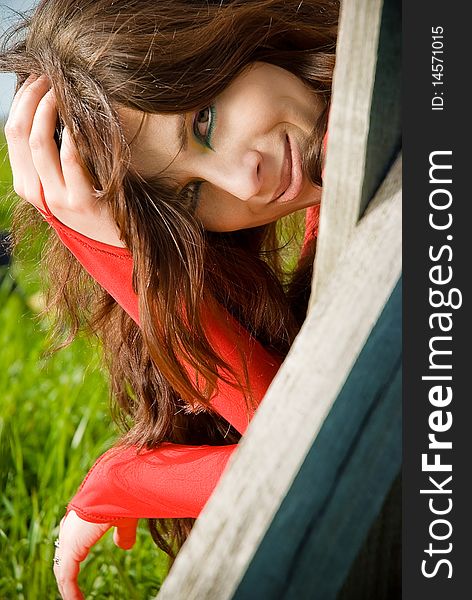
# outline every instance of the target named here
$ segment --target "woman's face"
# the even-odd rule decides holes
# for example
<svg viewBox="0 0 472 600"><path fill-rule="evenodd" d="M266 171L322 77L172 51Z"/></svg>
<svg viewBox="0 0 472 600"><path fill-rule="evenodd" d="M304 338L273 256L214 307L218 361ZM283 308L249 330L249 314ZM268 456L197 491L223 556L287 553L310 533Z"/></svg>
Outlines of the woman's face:
<svg viewBox="0 0 472 600"><path fill-rule="evenodd" d="M128 109L119 109L127 137L131 140L132 162L143 176L163 175L175 181L182 195L182 201L191 206L206 229L213 231L232 231L267 224L293 212L319 203L322 191L308 181L301 169L301 157L317 118L323 107L321 100L297 77L284 69L265 63L255 63L238 76L215 100L214 104L198 112L181 115L148 114L139 135L133 139L141 123L142 113Z"/></svg>

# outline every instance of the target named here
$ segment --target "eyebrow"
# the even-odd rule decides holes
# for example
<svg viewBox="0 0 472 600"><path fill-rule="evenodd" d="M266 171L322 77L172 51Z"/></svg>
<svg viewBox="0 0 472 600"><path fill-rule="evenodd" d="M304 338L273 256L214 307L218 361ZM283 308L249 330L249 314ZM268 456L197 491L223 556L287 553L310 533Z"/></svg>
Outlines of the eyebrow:
<svg viewBox="0 0 472 600"><path fill-rule="evenodd" d="M185 116L182 113L179 117L178 132L178 137L180 145L180 151L187 151L188 141L187 124Z"/></svg>

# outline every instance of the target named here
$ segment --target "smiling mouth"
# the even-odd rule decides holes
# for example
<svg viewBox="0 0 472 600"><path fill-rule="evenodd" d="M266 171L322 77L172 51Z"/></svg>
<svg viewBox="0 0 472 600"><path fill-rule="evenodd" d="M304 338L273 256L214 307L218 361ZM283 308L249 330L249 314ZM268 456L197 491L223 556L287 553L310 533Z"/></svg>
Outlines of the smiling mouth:
<svg viewBox="0 0 472 600"><path fill-rule="evenodd" d="M299 150L295 140L290 140L288 134L285 135L285 143L283 165L282 175L280 184L272 200L279 203L291 201L297 197L301 190L303 182L303 177L301 169L301 158Z"/></svg>

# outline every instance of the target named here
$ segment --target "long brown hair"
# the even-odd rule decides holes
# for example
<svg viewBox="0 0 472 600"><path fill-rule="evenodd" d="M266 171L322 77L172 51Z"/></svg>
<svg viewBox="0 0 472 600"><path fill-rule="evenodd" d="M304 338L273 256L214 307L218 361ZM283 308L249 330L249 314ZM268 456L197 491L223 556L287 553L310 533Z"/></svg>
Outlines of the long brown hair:
<svg viewBox="0 0 472 600"><path fill-rule="evenodd" d="M116 108L127 107L146 113L178 113L198 110L210 104L246 67L257 60L271 63L293 72L319 94L326 107L314 128L308 171L313 183L321 184L321 140L325 132L334 64L338 1L234 0L209 2L201 0L41 0L35 11L5 36L0 57L0 70L17 72L19 87L30 73L47 74L54 90L60 119L68 129L102 202L108 205L134 261L133 284L139 296L141 328L87 274L53 234L49 238L43 257L49 282L47 311L55 316L53 335L58 349L71 341L81 329L99 336L110 375L112 396L126 431L122 443L151 448L163 442L224 444L237 442L240 435L210 408L209 401L219 378L223 378L243 392L250 406L252 399L245 378L232 371L209 342L203 323L202 310L227 310L260 342L280 357L285 356L305 315L299 299L307 296L311 260L307 259L290 284L280 263L280 238L276 224L223 234L206 232L191 212L177 198L173 187L161 177L143 178L132 168L129 149ZM150 521L155 542L173 557L191 528L192 519ZM25 225L41 219L33 208L20 201L15 216L15 240L24 236ZM190 374L194 370L200 374L198 384Z"/></svg>

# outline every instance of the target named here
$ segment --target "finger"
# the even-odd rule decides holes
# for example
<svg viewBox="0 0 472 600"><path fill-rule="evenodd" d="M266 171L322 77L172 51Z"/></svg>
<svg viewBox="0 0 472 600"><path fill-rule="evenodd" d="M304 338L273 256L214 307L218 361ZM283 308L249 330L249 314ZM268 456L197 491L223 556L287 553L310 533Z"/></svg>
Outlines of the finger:
<svg viewBox="0 0 472 600"><path fill-rule="evenodd" d="M74 555L67 546L63 546L61 554L58 554L59 558L59 562L54 564L54 573L59 591L63 600L71 600L82 599L83 597L78 584L78 577L80 570L80 564L86 557L90 548L84 548L80 556Z"/></svg>
<svg viewBox="0 0 472 600"><path fill-rule="evenodd" d="M134 545L136 541L137 525L137 519L136 522L125 526L117 526L114 531L113 536L113 540L116 546L120 547L121 549L126 550L131 549Z"/></svg>
<svg viewBox="0 0 472 600"><path fill-rule="evenodd" d="M64 599L64 594L61 582L61 580L60 563L56 563L56 558L57 554L56 552L54 559L54 563L53 570L59 592L62 598Z"/></svg>
<svg viewBox="0 0 472 600"><path fill-rule="evenodd" d="M85 204L87 201L92 202L96 201L93 189L93 183L89 173L81 164L76 147L72 139L68 128L64 128L62 136L62 141L60 151L60 158L63 177L66 189L74 191L73 197L79 199L81 208L86 208ZM71 197L69 195L69 202ZM69 208L76 208L72 206Z"/></svg>
<svg viewBox="0 0 472 600"><path fill-rule="evenodd" d="M46 77L40 77L26 87L14 110L10 115L5 130L11 167L12 171L14 188L17 194L36 205L41 204L40 195L41 189L39 177L34 167L29 144L29 138L36 108L39 102L48 89L48 83Z"/></svg>
<svg viewBox="0 0 472 600"><path fill-rule="evenodd" d="M80 569L80 562L76 560L70 555L61 556L60 564L54 569L58 585L61 595L64 600L83 600L84 597L78 585L78 576Z"/></svg>
<svg viewBox="0 0 472 600"><path fill-rule="evenodd" d="M14 96L10 109L10 114L12 114L15 110L15 108L19 101L25 89L34 81L39 77L35 74L30 74L20 87Z"/></svg>
<svg viewBox="0 0 472 600"><path fill-rule="evenodd" d="M59 582L59 569L57 565L55 564L54 563L53 570L54 576L56 580L56 584L59 592L62 599L64 598L62 588Z"/></svg>
<svg viewBox="0 0 472 600"><path fill-rule="evenodd" d="M31 122L37 105L40 99L49 88L50 86L50 82L47 76L43 74L38 77L31 75L19 89L15 96L11 107L9 116L13 119L19 117L27 111Z"/></svg>
<svg viewBox="0 0 472 600"><path fill-rule="evenodd" d="M57 117L57 113L54 92L50 89L42 98L39 103L36 110L33 121L29 141L30 148L33 163L42 185L45 197L48 198L48 202L53 204L54 197L62 198L65 194L64 189L65 186L59 156L59 152L54 137Z"/></svg>
<svg viewBox="0 0 472 600"><path fill-rule="evenodd" d="M100 524L94 523L90 523L81 519L74 510L70 510L67 514L61 521L59 536L60 563L55 573L59 589L64 599L69 600L75 600L83 597L78 586L78 577L81 562L86 558L91 548L106 532L110 528L110 524L106 523Z"/></svg>

